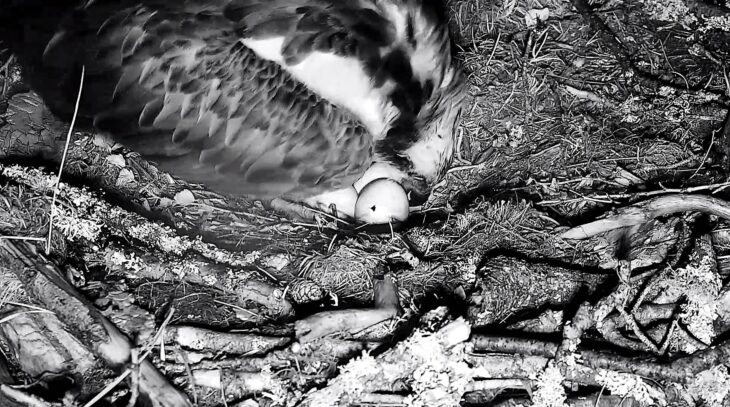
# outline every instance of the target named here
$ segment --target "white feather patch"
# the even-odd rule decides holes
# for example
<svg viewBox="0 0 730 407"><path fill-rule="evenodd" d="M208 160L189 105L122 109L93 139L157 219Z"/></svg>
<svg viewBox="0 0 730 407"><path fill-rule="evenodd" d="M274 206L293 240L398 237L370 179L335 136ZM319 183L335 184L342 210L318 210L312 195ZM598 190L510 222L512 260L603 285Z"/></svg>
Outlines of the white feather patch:
<svg viewBox="0 0 730 407"><path fill-rule="evenodd" d="M245 38L240 40L244 45L255 52L259 57L282 64L283 62L283 57L281 53L283 45L284 37L274 37L272 38L254 40L256 39L249 39Z"/></svg>
<svg viewBox="0 0 730 407"><path fill-rule="evenodd" d="M283 37L277 37L263 40L244 39L240 41L262 58L276 62L294 77L323 98L354 113L375 137L379 138L395 114L395 109L387 99L385 92L386 88L377 89L373 87L370 76L365 73L361 63L357 59L341 57L330 53L313 52L299 63L295 65L286 65L281 54Z"/></svg>
<svg viewBox="0 0 730 407"><path fill-rule="evenodd" d="M435 179L439 172L446 158L450 157L453 151L453 137L449 136L444 136L440 137L434 132L430 132L425 134L414 144L405 151L412 163L414 172L423 175L430 181Z"/></svg>
<svg viewBox="0 0 730 407"><path fill-rule="evenodd" d="M442 108L433 113L434 117L426 126L420 129L420 137L417 142L408 148L405 153L411 161L415 172L425 177L430 182L435 181L444 166L450 161L453 154L457 129L456 127L460 111L458 101L454 100L452 105L452 101L446 101Z"/></svg>

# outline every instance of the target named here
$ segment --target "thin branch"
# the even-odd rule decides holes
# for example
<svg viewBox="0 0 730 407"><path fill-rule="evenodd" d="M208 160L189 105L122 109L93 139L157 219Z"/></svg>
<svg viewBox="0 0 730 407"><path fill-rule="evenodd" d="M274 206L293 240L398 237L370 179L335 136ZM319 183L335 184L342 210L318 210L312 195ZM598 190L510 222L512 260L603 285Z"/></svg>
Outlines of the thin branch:
<svg viewBox="0 0 730 407"><path fill-rule="evenodd" d="M46 243L45 251L46 255L50 253L53 227L54 210L58 194L58 190L70 143L71 138L77 117L83 86L85 74L85 66L82 66L78 91L73 114L66 138L65 143L57 176L55 182L51 204L50 208L49 219L48 235Z"/></svg>
<svg viewBox="0 0 730 407"><path fill-rule="evenodd" d="M657 217L683 212L696 211L707 213L726 219L730 219L730 203L717 198L701 195L693 195L673 194L652 199L632 206L619 209L611 216L569 229L560 235L563 239L585 239L612 230L629 226L641 225Z"/></svg>

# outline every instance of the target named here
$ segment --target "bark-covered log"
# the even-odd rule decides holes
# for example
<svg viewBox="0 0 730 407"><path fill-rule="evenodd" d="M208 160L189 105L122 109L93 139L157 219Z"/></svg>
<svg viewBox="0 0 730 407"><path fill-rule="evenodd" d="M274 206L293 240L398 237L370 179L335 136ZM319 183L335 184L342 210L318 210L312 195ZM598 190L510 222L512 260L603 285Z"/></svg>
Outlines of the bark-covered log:
<svg viewBox="0 0 730 407"><path fill-rule="evenodd" d="M75 382L79 384L79 389L74 389L84 395L90 395L103 388L103 380L109 377L112 372L101 364L89 349L75 337L53 312L49 311L41 312L35 312L7 305L3 309L5 315L14 314L12 318L0 325L0 336L5 344L10 346L12 354L24 373L34 380L41 379L44 374L51 374L68 375L75 378Z"/></svg>

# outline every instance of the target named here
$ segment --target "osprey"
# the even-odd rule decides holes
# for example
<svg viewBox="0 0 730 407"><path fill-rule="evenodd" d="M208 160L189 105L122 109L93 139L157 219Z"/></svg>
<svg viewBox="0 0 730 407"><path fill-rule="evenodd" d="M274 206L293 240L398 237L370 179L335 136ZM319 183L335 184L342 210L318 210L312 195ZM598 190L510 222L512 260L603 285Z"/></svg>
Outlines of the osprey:
<svg viewBox="0 0 730 407"><path fill-rule="evenodd" d="M451 57L451 45L443 12L433 0L60 0L54 1L12 0L0 10L1 38L19 59L26 79L56 114L67 119L72 115L82 67L86 70L78 118L106 133L171 174L219 192L263 198L281 197L324 209L337 200L337 191L384 176L402 184L413 200L425 198L451 159L455 128L463 95L463 78ZM354 208L338 207L340 216L352 216Z"/></svg>

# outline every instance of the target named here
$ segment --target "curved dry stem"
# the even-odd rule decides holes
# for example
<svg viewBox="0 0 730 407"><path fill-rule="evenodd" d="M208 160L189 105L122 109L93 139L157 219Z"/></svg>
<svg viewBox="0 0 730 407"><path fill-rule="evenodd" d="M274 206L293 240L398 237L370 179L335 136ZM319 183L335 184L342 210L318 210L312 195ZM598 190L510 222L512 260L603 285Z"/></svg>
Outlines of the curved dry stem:
<svg viewBox="0 0 730 407"><path fill-rule="evenodd" d="M659 197L628 207L619 209L616 213L605 218L572 228L559 236L565 239L571 239L582 240L605 232L624 227L639 225L658 217L682 212L697 211L718 216L730 220L730 203L720 199L703 195L672 194Z"/></svg>

